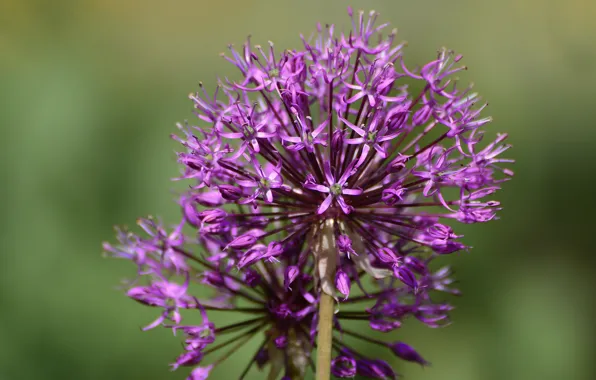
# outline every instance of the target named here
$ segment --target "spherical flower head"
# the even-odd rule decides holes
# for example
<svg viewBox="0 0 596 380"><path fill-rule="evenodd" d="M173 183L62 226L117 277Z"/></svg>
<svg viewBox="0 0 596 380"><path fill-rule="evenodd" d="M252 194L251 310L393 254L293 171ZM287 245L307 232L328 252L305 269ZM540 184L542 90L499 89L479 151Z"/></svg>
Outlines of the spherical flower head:
<svg viewBox="0 0 596 380"><path fill-rule="evenodd" d="M183 220L169 232L157 219L139 220L147 235L141 236L119 229L120 246L104 245L112 255L134 261L139 275L132 283L127 295L141 303L161 310L147 329L162 325L184 337L184 350L172 367L196 366L187 379L203 379L253 337L261 336L261 346L239 375L242 379L253 366L270 368L268 378L302 378L313 363L319 303L323 293L335 297L339 311L334 315L332 374L339 377L394 378L398 376L387 362L366 356L344 342L344 335L381 345L401 359L427 365L423 357L405 343L371 339L366 333L345 328L344 320L361 321L376 331L389 332L401 327L404 319L410 316L433 328L447 324L450 305L431 300L433 292L456 293L448 266L433 272L429 264L440 256L467 249L454 225L495 220L501 204L489 199L514 173L501 165L513 162L500 156L509 148L504 133L485 144L483 128L492 120L480 114L486 106L470 86L462 88L456 78L462 57L444 48L418 71L404 65L404 44L396 42L396 31L385 32L387 24L377 25L377 13L351 12L352 30L338 34L334 26L320 27L311 39L302 38L304 48L277 53L272 42L267 49L246 43L239 52L232 47L223 57L240 71L239 78L221 80L212 96L203 88L190 95L199 122L179 126L180 134L173 137L185 147L177 156L183 168L181 178L191 182L190 189L179 197ZM211 310L243 313L248 316L240 322L220 327L207 317ZM214 297L202 300L191 293L191 282L214 288ZM184 313L201 313L202 323L185 325Z"/></svg>

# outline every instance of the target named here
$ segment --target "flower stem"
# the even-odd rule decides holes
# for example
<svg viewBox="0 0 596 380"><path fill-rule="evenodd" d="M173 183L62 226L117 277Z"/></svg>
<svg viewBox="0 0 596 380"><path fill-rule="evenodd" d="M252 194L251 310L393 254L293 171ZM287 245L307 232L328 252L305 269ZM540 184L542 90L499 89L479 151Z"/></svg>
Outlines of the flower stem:
<svg viewBox="0 0 596 380"><path fill-rule="evenodd" d="M333 296L335 289L334 283L337 263L337 251L334 232L334 221L328 218L319 230L318 240L315 249L319 277L321 281L321 292L319 304L319 315L318 324L317 347L316 380L330 380L330 375L333 325L334 311L334 298Z"/></svg>
<svg viewBox="0 0 596 380"><path fill-rule="evenodd" d="M330 380L331 355L333 322L334 298L323 292L320 299L317 344L316 380Z"/></svg>

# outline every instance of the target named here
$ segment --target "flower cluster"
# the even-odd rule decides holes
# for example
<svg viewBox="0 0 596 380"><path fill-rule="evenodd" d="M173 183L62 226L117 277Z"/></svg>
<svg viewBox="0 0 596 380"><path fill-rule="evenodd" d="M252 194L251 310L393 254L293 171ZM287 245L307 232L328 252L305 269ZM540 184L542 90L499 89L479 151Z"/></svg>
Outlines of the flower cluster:
<svg viewBox="0 0 596 380"><path fill-rule="evenodd" d="M396 31L383 35L386 25L376 25L377 13L355 15L349 10L353 25L349 34L336 33L334 26L320 27L311 39L302 38L305 49L276 53L272 42L267 49L246 43L240 53L232 48L224 57L241 71L240 81L222 80L211 97L205 90L190 95L199 121L196 125L179 125L181 135L173 137L186 148L177 157L184 168L181 178L192 181L191 188L179 198L183 219L170 231L152 217L138 221L147 234L141 236L119 229L119 245L103 245L109 254L135 262L139 277L129 286L128 297L162 311L147 329L162 325L184 336L184 351L174 362L173 367L194 366L188 380L206 379L211 369L228 358L253 337L262 336L260 346L239 376L242 380L252 366L269 367L269 378L302 379L306 371L315 365L311 357L316 343L319 298L325 292L338 300L334 323L332 374L339 377L397 378L393 368L383 360L370 358L348 344L347 336L384 346L401 359L425 365L426 361L410 346L402 342L385 342L348 328L345 321L363 321L374 331L389 332L399 328L405 318L412 317L433 328L446 324L451 306L430 299L435 292L458 293L451 287L450 268L431 270L431 260L467 248L447 222L477 223L494 220L500 202L485 199L514 174L499 164L513 162L499 156L510 147L503 143L507 135L497 135L495 140L484 145L482 128L491 118L479 116L485 106L470 87L460 88L453 75L466 68L460 65L461 56L442 48L431 62L416 70L404 65L402 44L395 43ZM247 317L235 323L219 327L208 315L211 310L243 313ZM213 289L212 298L198 297L191 289L197 283ZM201 323L183 323L183 314L194 310Z"/></svg>

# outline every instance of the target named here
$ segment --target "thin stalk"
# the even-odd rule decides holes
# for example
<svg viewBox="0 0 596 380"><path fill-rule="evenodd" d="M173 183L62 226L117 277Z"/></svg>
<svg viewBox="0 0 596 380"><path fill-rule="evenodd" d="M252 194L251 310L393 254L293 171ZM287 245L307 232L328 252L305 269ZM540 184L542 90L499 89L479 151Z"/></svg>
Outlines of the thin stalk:
<svg viewBox="0 0 596 380"><path fill-rule="evenodd" d="M265 338L263 342L260 346L255 352L255 353L250 361L243 371L239 378L239 380L243 380L253 365L256 361L257 356L262 349L268 344L270 338Z"/></svg>
<svg viewBox="0 0 596 380"><path fill-rule="evenodd" d="M316 376L316 380L330 380L331 355L332 338L333 326L333 319L334 301L333 297L323 292L320 299L317 344L317 353Z"/></svg>
<svg viewBox="0 0 596 380"><path fill-rule="evenodd" d="M237 341L235 342L239 342L235 345L227 352L220 358L216 360L213 364L214 367L221 363L227 359L235 352L241 347L247 343L254 335L257 331L261 329L266 323L264 323L258 326L257 326L246 333L241 337L238 337L238 339L231 340L226 342L218 347L217 348L221 348L224 345L229 345L227 344ZM205 351L205 355L208 353Z"/></svg>
<svg viewBox="0 0 596 380"><path fill-rule="evenodd" d="M321 282L321 294L319 304L319 311L317 345L316 380L330 380L331 357L333 336L334 301L333 294L335 290L334 284L336 269L336 259L337 252L334 233L334 221L331 219L327 219L318 231L317 244L315 244L315 256L317 260L317 268Z"/></svg>
<svg viewBox="0 0 596 380"><path fill-rule="evenodd" d="M252 319L243 322L235 323L219 328L218 327L215 331L216 334L221 334L227 332L232 332L240 328L243 328L250 325L264 320L264 317L260 317Z"/></svg>

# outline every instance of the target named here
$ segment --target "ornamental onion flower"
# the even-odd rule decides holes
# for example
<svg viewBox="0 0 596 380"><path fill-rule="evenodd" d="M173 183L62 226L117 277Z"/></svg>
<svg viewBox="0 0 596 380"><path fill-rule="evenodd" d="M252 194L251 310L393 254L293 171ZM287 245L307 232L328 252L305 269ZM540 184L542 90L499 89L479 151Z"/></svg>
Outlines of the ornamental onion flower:
<svg viewBox="0 0 596 380"><path fill-rule="evenodd" d="M238 375L242 380L252 367L268 368L268 379L303 379L309 368L317 371L317 378L361 376L380 379L396 379L396 371L385 361L367 356L346 342L348 336L385 347L387 354L427 366L428 362L406 342L373 339L364 329L352 330L344 321L361 321L374 331L392 332L409 316L433 328L447 324L451 306L430 297L437 292L456 294L448 267L432 270L430 263L440 256L467 249L450 225L492 221L501 207L498 201L488 200L514 173L500 165L513 162L500 156L509 148L504 133L483 145L483 129L492 119L480 115L486 105L470 86L461 89L455 75L466 67L460 65L461 56L443 48L436 57L418 70L405 66L402 43L396 43L396 31L384 34L387 24L376 25L377 13L352 15L352 30L337 34L334 25L320 27L311 39L302 38L303 49L278 52L270 41L268 49L246 43L239 52L233 48L223 57L240 71L240 78L221 80L212 96L203 88L190 95L199 122L178 126L181 134L173 136L185 149L177 157L183 168L180 179L190 180L191 188L179 197L183 220L170 230L154 218L139 219L144 235L118 229L119 245L104 244L104 249L113 256L134 261L139 274L126 291L131 299L160 310L145 329L162 326L183 337L184 348L171 367L192 366L188 380L206 379L213 368L219 365L254 337L261 339L259 348ZM223 326L209 314L214 311L242 314L243 320ZM195 292L195 283L213 289L212 297L199 297ZM186 322L186 315L200 316L200 322Z"/></svg>

